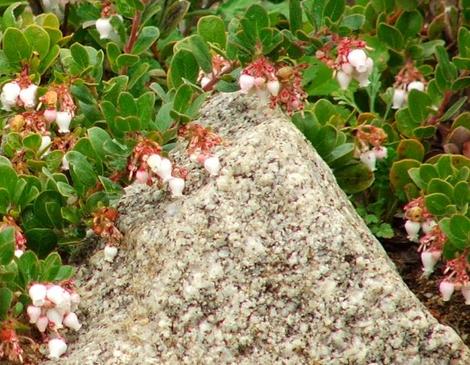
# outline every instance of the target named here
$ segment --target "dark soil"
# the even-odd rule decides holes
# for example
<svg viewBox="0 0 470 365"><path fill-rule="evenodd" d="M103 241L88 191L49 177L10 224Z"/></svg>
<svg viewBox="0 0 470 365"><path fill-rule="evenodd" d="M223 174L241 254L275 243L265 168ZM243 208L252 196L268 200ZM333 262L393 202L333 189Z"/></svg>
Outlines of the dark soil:
<svg viewBox="0 0 470 365"><path fill-rule="evenodd" d="M461 337L466 344L470 346L470 305L465 305L465 301L459 291L454 292L453 296L449 302L444 302L440 296L438 286L442 278L443 266L436 266L435 272L428 278L422 277L422 267L419 253L417 251L417 245L412 243L405 239L395 239L391 240L384 240L382 244L395 264L398 271L407 285L428 309L441 323L452 327Z"/></svg>

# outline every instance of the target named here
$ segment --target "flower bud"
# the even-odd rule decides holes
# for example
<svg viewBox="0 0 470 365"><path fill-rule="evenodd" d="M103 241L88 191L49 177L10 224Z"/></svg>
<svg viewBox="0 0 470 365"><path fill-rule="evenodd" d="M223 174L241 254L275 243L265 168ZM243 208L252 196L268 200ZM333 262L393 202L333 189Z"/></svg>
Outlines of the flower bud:
<svg viewBox="0 0 470 365"><path fill-rule="evenodd" d="M376 158L375 154L373 150L368 150L370 151L362 152L360 156L360 160L368 167L370 171L375 171L376 169L375 164L376 166Z"/></svg>
<svg viewBox="0 0 470 365"><path fill-rule="evenodd" d="M452 282L446 281L445 280L440 283L439 288L440 292L442 296L443 301L449 301L454 291L455 287L455 286Z"/></svg>
<svg viewBox="0 0 470 365"><path fill-rule="evenodd" d="M360 72L364 72L359 70L359 68L367 68L366 62L367 58L367 55L363 49L355 49L351 51L350 51L347 57L350 64L354 67Z"/></svg>
<svg viewBox="0 0 470 365"><path fill-rule="evenodd" d="M336 78L342 90L346 90L348 87L350 83L352 78L351 75L341 70L339 70L336 75Z"/></svg>
<svg viewBox="0 0 470 365"><path fill-rule="evenodd" d="M424 83L420 81L413 81L409 83L407 87L408 91L410 91L414 89L420 91L424 91L425 87Z"/></svg>
<svg viewBox="0 0 470 365"><path fill-rule="evenodd" d="M383 146L378 146L380 147L375 147L374 146L373 151L375 155L377 160L382 160L386 158L387 158L388 152L387 148Z"/></svg>
<svg viewBox="0 0 470 365"><path fill-rule="evenodd" d="M420 229L421 226L419 222L415 222L410 220L407 220L405 224L405 229L408 235L407 237L410 241L417 242L418 240L418 233Z"/></svg>
<svg viewBox="0 0 470 365"><path fill-rule="evenodd" d="M41 315L41 308L31 305L30 304L27 308L27 313L29 317L29 321L31 324L35 324L37 322Z"/></svg>
<svg viewBox="0 0 470 365"><path fill-rule="evenodd" d="M118 251L117 247L108 245L106 245L104 251L104 257L105 261L109 262L113 262L118 252Z"/></svg>
<svg viewBox="0 0 470 365"><path fill-rule="evenodd" d="M51 339L48 344L49 353L48 357L51 359L58 359L65 353L67 349L67 345L63 339L55 338L57 339Z"/></svg>
<svg viewBox="0 0 470 365"><path fill-rule="evenodd" d="M37 320L36 325L36 326L40 332L45 332L46 329L48 325L49 321L47 317L46 316L42 316Z"/></svg>
<svg viewBox="0 0 470 365"><path fill-rule="evenodd" d="M211 176L217 176L219 172L221 167L219 159L217 156L213 156L206 158L206 160L204 162L204 166Z"/></svg>
<svg viewBox="0 0 470 365"><path fill-rule="evenodd" d="M145 170L138 170L136 173L135 178L136 182L140 183L141 184L146 184L149 178L149 173Z"/></svg>
<svg viewBox="0 0 470 365"><path fill-rule="evenodd" d="M68 171L70 167L70 165L68 161L64 155L62 159L61 169L64 171Z"/></svg>
<svg viewBox="0 0 470 365"><path fill-rule="evenodd" d="M20 258L24 253L24 251L20 249L16 249L14 253L15 257Z"/></svg>
<svg viewBox="0 0 470 365"><path fill-rule="evenodd" d="M63 328L62 322L63 320L63 316L56 308L52 308L47 310L46 315L49 322L53 323L56 328L58 329Z"/></svg>
<svg viewBox="0 0 470 365"><path fill-rule="evenodd" d="M59 128L57 132L65 134L70 132L69 127L71 123L73 117L71 113L67 111L61 111L56 113L56 119L55 121Z"/></svg>
<svg viewBox="0 0 470 365"><path fill-rule="evenodd" d="M247 93L251 90L255 83L255 78L252 76L244 74L242 74L239 79L239 83L241 91L241 92L246 94Z"/></svg>
<svg viewBox="0 0 470 365"><path fill-rule="evenodd" d="M69 312L65 317L63 321L63 323L65 326L74 330L77 331L81 328L81 324L79 322L78 318L76 314L72 312Z"/></svg>
<svg viewBox="0 0 470 365"><path fill-rule="evenodd" d="M407 92L404 90L400 88L395 88L394 91L393 96L393 100L392 109L399 109L406 103L407 97Z"/></svg>
<svg viewBox="0 0 470 365"><path fill-rule="evenodd" d="M32 301L33 305L39 307L43 305L44 305L47 292L47 289L45 285L39 284L35 284L30 287L29 291L29 295Z"/></svg>
<svg viewBox="0 0 470 365"><path fill-rule="evenodd" d="M148 165L154 173L157 173L160 167L162 159L160 155L156 154L153 154L148 157L147 162Z"/></svg>
<svg viewBox="0 0 470 365"><path fill-rule="evenodd" d="M20 91L19 97L23 103L25 108L34 108L36 105L36 97L38 86L34 84L32 84L25 88Z"/></svg>
<svg viewBox="0 0 470 365"><path fill-rule="evenodd" d="M113 29L110 18L101 18L96 21L96 28L100 36L100 39L109 39Z"/></svg>
<svg viewBox="0 0 470 365"><path fill-rule="evenodd" d="M164 182L168 181L171 177L172 169L172 164L170 160L166 158L162 158L161 161L160 165L156 173L162 180Z"/></svg>
<svg viewBox="0 0 470 365"><path fill-rule="evenodd" d="M202 77L202 78L200 82L202 88L204 89L211 81L211 79L209 77L206 76Z"/></svg>
<svg viewBox="0 0 470 365"><path fill-rule="evenodd" d="M468 284L462 286L461 291L463 296L465 300L465 304L468 305L470 305L470 284L466 283Z"/></svg>
<svg viewBox="0 0 470 365"><path fill-rule="evenodd" d="M428 219L422 223L421 226L422 229L424 233L429 233L437 224L435 220L431 219Z"/></svg>
<svg viewBox="0 0 470 365"><path fill-rule="evenodd" d="M172 194L172 197L179 197L183 196L182 192L183 192L185 186L185 182L184 179L177 177L173 177L169 179L169 187Z"/></svg>
<svg viewBox="0 0 470 365"><path fill-rule="evenodd" d="M47 289L47 299L48 299L57 306L59 307L63 305L64 301L66 300L65 297L64 293L65 291L61 286L57 285L53 285Z"/></svg>
<svg viewBox="0 0 470 365"><path fill-rule="evenodd" d="M272 94L270 95L276 96L279 94L280 88L280 84L278 80L270 80L272 81L268 81L267 86L268 91Z"/></svg>
<svg viewBox="0 0 470 365"><path fill-rule="evenodd" d="M44 112L44 117L47 121L52 123L52 122L56 121L57 116L57 112L56 109L46 109Z"/></svg>

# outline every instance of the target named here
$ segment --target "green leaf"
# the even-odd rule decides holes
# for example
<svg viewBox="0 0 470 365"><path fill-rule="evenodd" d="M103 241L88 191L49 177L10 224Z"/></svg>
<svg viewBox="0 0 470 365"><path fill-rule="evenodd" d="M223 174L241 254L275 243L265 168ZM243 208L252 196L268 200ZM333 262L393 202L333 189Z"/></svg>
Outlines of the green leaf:
<svg viewBox="0 0 470 365"><path fill-rule="evenodd" d="M190 2L185 0L181 1L174 1L171 5L167 6L164 15L160 24L159 23L159 28L161 32L161 37L164 38L172 32L182 20L186 14L190 6Z"/></svg>
<svg viewBox="0 0 470 365"><path fill-rule="evenodd" d="M170 68L168 74L168 83L173 87L177 87L184 83L184 78L193 83L196 83L198 77L199 71L198 63L192 53L184 49L181 49L174 55L172 59L170 64Z"/></svg>
<svg viewBox="0 0 470 365"><path fill-rule="evenodd" d="M418 161L422 161L424 157L425 151L424 147L421 142L415 139L402 139L399 144L397 148L397 156L399 160L406 159L413 159Z"/></svg>
<svg viewBox="0 0 470 365"><path fill-rule="evenodd" d="M23 33L19 30L15 28L8 28L5 32L3 36L3 49L9 61L13 63L18 63L22 61L27 61L31 57L32 53L32 49L31 45L28 41Z"/></svg>
<svg viewBox="0 0 470 365"><path fill-rule="evenodd" d="M58 57L60 53L60 48L58 45L54 45L50 50L49 52L40 63L38 70L40 74L44 74L54 63Z"/></svg>
<svg viewBox="0 0 470 365"><path fill-rule="evenodd" d="M88 52L86 48L80 44L78 43L74 43L70 48L71 55L74 61L83 69L87 68L90 64L90 60Z"/></svg>
<svg viewBox="0 0 470 365"><path fill-rule="evenodd" d="M43 191L36 199L34 203L34 213L42 223L43 227L50 228L62 228L62 224L63 222L61 212L62 202L62 198L60 194L56 191Z"/></svg>
<svg viewBox="0 0 470 365"><path fill-rule="evenodd" d="M346 193L351 194L357 193L365 190L371 186L374 181L374 173L365 165L361 163L350 165L337 169L336 168L334 173L338 183L341 187Z"/></svg>
<svg viewBox="0 0 470 365"><path fill-rule="evenodd" d="M300 0L289 0L289 20L290 28L291 32L295 34L296 31L302 28L302 13L301 4Z"/></svg>
<svg viewBox="0 0 470 365"><path fill-rule="evenodd" d="M198 34L194 34L177 43L175 47L176 50L184 49L191 52L199 65L206 73L212 72L212 60L210 52L208 46L202 37Z"/></svg>
<svg viewBox="0 0 470 365"><path fill-rule="evenodd" d="M8 227L0 230L0 265L8 265L14 257L15 245L16 242L15 237L15 231L13 227Z"/></svg>
<svg viewBox="0 0 470 365"><path fill-rule="evenodd" d="M160 32L158 28L153 26L145 26L140 32L138 36L137 40L132 50L132 53L138 55L148 50L152 45L160 36Z"/></svg>
<svg viewBox="0 0 470 365"><path fill-rule="evenodd" d="M62 265L62 261L60 256L57 252L53 252L47 256L41 264L41 271L40 282L50 282L54 281Z"/></svg>
<svg viewBox="0 0 470 365"><path fill-rule="evenodd" d="M430 213L436 216L440 216L445 214L447 206L451 204L451 202L449 198L445 195L441 193L434 193L425 196L425 202L426 206Z"/></svg>
<svg viewBox="0 0 470 365"><path fill-rule="evenodd" d="M28 286L30 282L39 280L39 262L38 258L34 252L28 250L19 258L17 263L19 272L23 280L24 287Z"/></svg>
<svg viewBox="0 0 470 365"><path fill-rule="evenodd" d="M84 155L76 151L69 151L65 156L70 165L70 170L75 187L80 195L84 195L87 189L95 186L97 181L97 175L93 166L89 163Z"/></svg>
<svg viewBox="0 0 470 365"><path fill-rule="evenodd" d="M468 217L461 215L457 214L453 216L452 215L450 222L450 230L453 236L459 240L466 241L468 241L470 230L470 220Z"/></svg>
<svg viewBox="0 0 470 365"><path fill-rule="evenodd" d="M454 190L451 184L450 184L446 181L442 179L437 178L433 178L429 183L427 188L427 192L430 194L435 193L441 193L451 198L454 196Z"/></svg>
<svg viewBox="0 0 470 365"><path fill-rule="evenodd" d="M389 173L390 182L395 191L399 191L404 189L406 185L412 181L408 173L409 170L413 168L417 167L421 164L417 160L411 159L402 159L404 160L397 161L393 163Z"/></svg>
<svg viewBox="0 0 470 365"><path fill-rule="evenodd" d="M407 12L403 12L398 19L395 25L396 27L401 33L405 38L413 37L420 33L424 22L422 15L417 11L411 11Z"/></svg>
<svg viewBox="0 0 470 365"><path fill-rule="evenodd" d="M26 38L31 45L33 51L38 53L41 59L45 58L49 52L50 44L50 38L48 33L41 27L35 24L31 24L24 30L24 34Z"/></svg>
<svg viewBox="0 0 470 365"><path fill-rule="evenodd" d="M424 121L429 114L429 108L431 104L431 100L429 96L425 93L418 90L413 89L408 95L408 108L411 116L415 121L420 123Z"/></svg>
<svg viewBox="0 0 470 365"><path fill-rule="evenodd" d="M1 287L0 290L0 321L2 321L6 319L9 310L13 299L13 292L9 289L5 287Z"/></svg>
<svg viewBox="0 0 470 365"><path fill-rule="evenodd" d="M5 189L9 192L11 199L14 195L18 178L16 172L12 167L5 165L0 165L0 187Z"/></svg>
<svg viewBox="0 0 470 365"><path fill-rule="evenodd" d="M347 27L348 28L352 31L356 31L360 29L364 24L366 19L364 15L360 14L351 14L344 17L343 18L340 25L343 27Z"/></svg>
<svg viewBox="0 0 470 365"><path fill-rule="evenodd" d="M450 106L444 114L439 120L440 121L444 121L452 118L460 109L460 108L464 106L467 100L467 96L463 96L456 102L451 106Z"/></svg>
<svg viewBox="0 0 470 365"><path fill-rule="evenodd" d="M54 279L54 281L61 281L68 280L74 276L75 271L73 267L68 265L64 265L60 267L58 272Z"/></svg>
<svg viewBox="0 0 470 365"><path fill-rule="evenodd" d="M208 15L210 16L205 16L199 19L197 26L197 32L206 42L211 43L223 50L225 49L227 40L226 39L225 26L223 21L220 17L212 15Z"/></svg>
<svg viewBox="0 0 470 365"><path fill-rule="evenodd" d="M399 30L392 26L385 23L380 23L377 29L378 36L380 40L384 42L389 47L397 51L402 49L404 42L403 37Z"/></svg>
<svg viewBox="0 0 470 365"><path fill-rule="evenodd" d="M32 250L37 254L39 258L44 258L52 251L56 248L57 244L57 237L53 230L48 228L33 228L25 232L27 239L28 244L28 248Z"/></svg>
<svg viewBox="0 0 470 365"><path fill-rule="evenodd" d="M345 7L345 0L328 0L324 9L324 14L328 17L334 22L335 22L340 18L344 11Z"/></svg>

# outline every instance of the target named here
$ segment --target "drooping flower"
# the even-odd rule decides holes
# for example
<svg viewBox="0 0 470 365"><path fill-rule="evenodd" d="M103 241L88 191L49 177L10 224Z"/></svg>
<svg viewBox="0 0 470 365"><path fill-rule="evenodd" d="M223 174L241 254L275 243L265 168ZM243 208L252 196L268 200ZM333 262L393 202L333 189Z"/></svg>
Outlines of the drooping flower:
<svg viewBox="0 0 470 365"><path fill-rule="evenodd" d="M28 87L24 88L20 91L19 97L23 104L25 108L33 108L36 106L37 100L37 92L38 86L34 84L30 84Z"/></svg>
<svg viewBox="0 0 470 365"><path fill-rule="evenodd" d="M67 345L63 339L60 338L50 339L48 345L49 353L48 357L51 359L59 359L67 350Z"/></svg>
<svg viewBox="0 0 470 365"><path fill-rule="evenodd" d="M111 23L111 18L100 17L96 22L96 28L100 36L100 39L110 39L114 31L113 27Z"/></svg>
<svg viewBox="0 0 470 365"><path fill-rule="evenodd" d="M169 188L172 194L172 197L179 197L183 196L182 192L183 192L185 185L185 181L183 178L175 177L171 177L168 182L169 182Z"/></svg>
<svg viewBox="0 0 470 365"><path fill-rule="evenodd" d="M69 128L73 117L72 113L71 113L67 111L57 111L56 113L56 117L55 121L58 127L59 127L58 132L63 134L71 132Z"/></svg>
<svg viewBox="0 0 470 365"><path fill-rule="evenodd" d="M217 176L219 172L221 167L219 159L217 156L213 156L206 158L204 162L204 166L211 176Z"/></svg>
<svg viewBox="0 0 470 365"><path fill-rule="evenodd" d="M34 284L30 287L29 291L29 295L31 299L34 306L41 307L45 302L47 291L47 289L45 285L41 284Z"/></svg>
<svg viewBox="0 0 470 365"><path fill-rule="evenodd" d="M63 320L63 324L67 327L77 331L81 328L82 325L80 323L76 314L72 312L70 312L65 316Z"/></svg>
<svg viewBox="0 0 470 365"><path fill-rule="evenodd" d="M16 81L12 81L14 82L9 82L4 85L2 89L2 91L0 95L0 100L2 104L2 109L9 111L14 107L16 106L18 97L19 97L21 91L21 87L19 85Z"/></svg>
<svg viewBox="0 0 470 365"><path fill-rule="evenodd" d="M449 281L444 280L440 283L439 288L443 301L449 301L455 289L455 284Z"/></svg>
<svg viewBox="0 0 470 365"><path fill-rule="evenodd" d="M114 246L106 245L104 251L104 257L105 261L112 262L113 262L118 252L118 248Z"/></svg>

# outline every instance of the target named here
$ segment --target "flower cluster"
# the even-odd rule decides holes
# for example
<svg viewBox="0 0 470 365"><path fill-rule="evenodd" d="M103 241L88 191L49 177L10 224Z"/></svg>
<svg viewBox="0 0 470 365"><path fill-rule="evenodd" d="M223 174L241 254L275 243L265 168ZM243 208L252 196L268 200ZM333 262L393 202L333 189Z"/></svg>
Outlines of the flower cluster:
<svg viewBox="0 0 470 365"><path fill-rule="evenodd" d="M32 303L27 309L30 324L35 324L38 330L42 333L48 332L47 335L54 334L54 338L48 340L49 353L48 357L52 359L57 359L66 352L67 348L65 341L57 331L65 327L77 331L82 327L75 313L81 298L74 290L69 281L61 285L39 283L33 284L29 289L29 293Z"/></svg>
<svg viewBox="0 0 470 365"><path fill-rule="evenodd" d="M339 37L334 35L331 42L326 44L324 48L316 52L316 57L335 71L336 78L342 90L346 90L353 79L357 81L360 87L365 87L369 85L369 77L373 71L374 61L367 55L366 51L367 47L365 41L351 39L346 37ZM334 47L337 51L336 58L334 58L330 55Z"/></svg>
<svg viewBox="0 0 470 365"><path fill-rule="evenodd" d="M218 81L221 76L229 72L232 70L232 66L231 62L227 60L218 54L214 54L212 57L212 71L209 73L204 73L201 69L199 76L199 81L202 88L206 91L210 91L213 87L216 81Z"/></svg>
<svg viewBox="0 0 470 365"><path fill-rule="evenodd" d="M404 106L407 102L409 92L414 89L416 90L423 91L425 90L425 80L423 76L419 70L415 68L412 63L407 63L400 71L395 78L395 82L393 86L393 98L392 109L399 109Z"/></svg>
<svg viewBox="0 0 470 365"><path fill-rule="evenodd" d="M456 258L447 262L444 273L447 274L444 280L440 284L439 289L444 301L449 301L452 295L455 290L460 290L465 300L465 304L470 305L470 282L468 272L470 266L467 259L469 252L466 250Z"/></svg>
<svg viewBox="0 0 470 365"><path fill-rule="evenodd" d="M187 150L191 160L202 164L212 177L218 175L220 168L220 162L218 157L212 153L212 148L222 143L222 139L217 134L197 123L191 123L191 124L183 126L179 129L179 135L189 141Z"/></svg>
<svg viewBox="0 0 470 365"><path fill-rule="evenodd" d="M307 95L302 86L302 78L300 72L303 66L292 67L283 65L277 68L269 61L264 57L260 57L243 69L239 81L241 92L247 94L256 93L260 99L267 102L270 98L272 108L278 105L289 114L303 109Z"/></svg>
<svg viewBox="0 0 470 365"><path fill-rule="evenodd" d="M118 217L118 212L116 209L108 207L103 207L94 212L93 215L92 228L94 233L102 238L106 241L106 245L104 251L104 256L106 261L112 262L117 254L118 250L117 247L122 239L122 234L116 226L116 222Z"/></svg>
<svg viewBox="0 0 470 365"><path fill-rule="evenodd" d="M360 126L356 130L356 138L358 150L358 154L361 161L372 171L376 171L376 161L386 159L388 154L387 149L383 144L386 140L387 136L383 129L372 125L365 124Z"/></svg>
<svg viewBox="0 0 470 365"><path fill-rule="evenodd" d="M0 100L2 104L2 109L6 111L10 111L14 108L19 107L23 107L27 109L31 109L36 107L37 101L37 94L38 86L32 83L30 79L27 75L23 73L18 79L8 82L3 85L1 94L0 95Z"/></svg>

